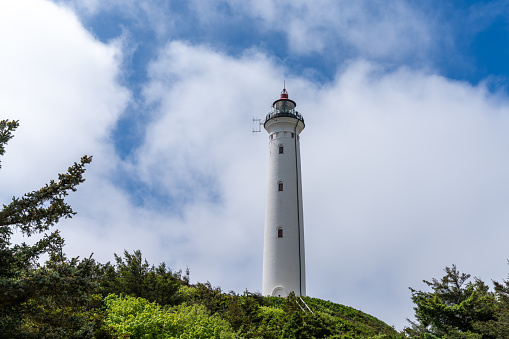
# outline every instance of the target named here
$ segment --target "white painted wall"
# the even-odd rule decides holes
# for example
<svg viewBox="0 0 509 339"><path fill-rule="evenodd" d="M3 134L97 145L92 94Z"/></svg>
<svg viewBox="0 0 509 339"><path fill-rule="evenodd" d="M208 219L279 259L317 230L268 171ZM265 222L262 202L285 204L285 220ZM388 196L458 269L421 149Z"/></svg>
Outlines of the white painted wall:
<svg viewBox="0 0 509 339"><path fill-rule="evenodd" d="M267 120L264 126L269 134L269 158L264 238L263 275L262 294L286 297L292 290L297 295L306 295L305 272L304 234L302 201L299 135L304 128L304 123L296 118L288 117L277 117ZM283 227L283 237L278 239L278 227ZM283 181L283 192L278 191L278 182ZM279 155L279 145L283 145L284 153Z"/></svg>

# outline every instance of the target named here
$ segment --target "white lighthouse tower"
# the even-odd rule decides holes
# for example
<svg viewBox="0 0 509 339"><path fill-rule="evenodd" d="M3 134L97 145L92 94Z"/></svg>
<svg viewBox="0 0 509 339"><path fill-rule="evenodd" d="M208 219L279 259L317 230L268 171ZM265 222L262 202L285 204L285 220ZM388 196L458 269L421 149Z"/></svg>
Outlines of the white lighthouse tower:
<svg viewBox="0 0 509 339"><path fill-rule="evenodd" d="M269 152L264 241L262 294L268 296L278 296L285 297L292 291L298 296L306 296L303 212L301 181L301 173L299 135L305 126L303 117L295 109L296 103L288 98L288 93L284 87L279 99L273 103L273 110L268 114L264 123L264 127L269 134Z"/></svg>

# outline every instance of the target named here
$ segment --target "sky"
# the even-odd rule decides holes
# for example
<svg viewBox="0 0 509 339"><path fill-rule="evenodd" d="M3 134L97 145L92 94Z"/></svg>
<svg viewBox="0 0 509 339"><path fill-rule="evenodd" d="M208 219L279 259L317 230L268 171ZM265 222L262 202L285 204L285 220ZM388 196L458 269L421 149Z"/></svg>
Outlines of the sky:
<svg viewBox="0 0 509 339"><path fill-rule="evenodd" d="M173 270L190 268L192 282L210 282L226 291L261 291L263 236L268 149L268 134L251 132L259 127L252 119L264 119L284 84L307 124L301 135L302 174L306 252L307 294L360 309L401 330L413 316L410 288L428 290L422 280L443 277L445 267L455 264L459 270L488 282L508 278L509 194L509 1L442 1L244 0L137 0L1 0L0 5L0 119L19 120L20 125L1 160L0 197L2 203L44 185L85 154L94 156L85 174L86 180L67 200L78 214L57 224L65 239L67 256L93 257L103 263L114 260L114 254L140 249L150 263L166 262ZM33 241L16 234L14 241Z"/></svg>

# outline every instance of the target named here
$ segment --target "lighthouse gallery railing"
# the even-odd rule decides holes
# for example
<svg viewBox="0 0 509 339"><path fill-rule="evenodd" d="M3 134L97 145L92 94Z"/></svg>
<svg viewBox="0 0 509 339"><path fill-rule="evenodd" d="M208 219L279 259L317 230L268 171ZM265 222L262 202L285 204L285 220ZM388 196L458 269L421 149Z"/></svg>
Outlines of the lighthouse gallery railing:
<svg viewBox="0 0 509 339"><path fill-rule="evenodd" d="M289 117L296 118L303 122L304 124L304 119L302 115L298 112L294 110L290 110L285 112L277 110L274 110L270 112L266 115L265 123L267 120L278 117Z"/></svg>

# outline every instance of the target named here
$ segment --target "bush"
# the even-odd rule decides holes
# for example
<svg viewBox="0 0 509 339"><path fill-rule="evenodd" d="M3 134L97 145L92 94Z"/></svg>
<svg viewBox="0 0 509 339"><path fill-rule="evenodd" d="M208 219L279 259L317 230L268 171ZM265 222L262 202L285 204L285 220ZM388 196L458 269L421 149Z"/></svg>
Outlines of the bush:
<svg viewBox="0 0 509 339"><path fill-rule="evenodd" d="M238 338L235 334L227 322L214 315L209 315L205 307L201 305L192 305L182 304L174 307L164 308L157 304L149 302L145 299L128 296L118 296L111 294L105 298L108 315L106 319L106 326L112 335L121 337L150 338L168 338L172 337L185 338Z"/></svg>

